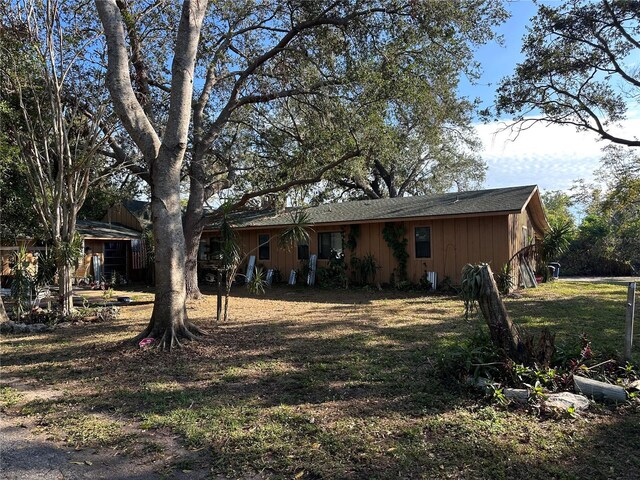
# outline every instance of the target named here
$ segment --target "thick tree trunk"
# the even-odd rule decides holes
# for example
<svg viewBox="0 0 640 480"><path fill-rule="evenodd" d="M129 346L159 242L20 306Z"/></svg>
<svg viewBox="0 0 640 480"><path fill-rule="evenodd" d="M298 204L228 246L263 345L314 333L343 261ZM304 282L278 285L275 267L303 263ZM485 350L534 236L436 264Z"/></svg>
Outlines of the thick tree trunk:
<svg viewBox="0 0 640 480"><path fill-rule="evenodd" d="M59 304L60 304L61 312L62 316L67 316L71 315L73 308L73 288L71 271L72 267L63 261L57 264L58 272Z"/></svg>
<svg viewBox="0 0 640 480"><path fill-rule="evenodd" d="M480 270L482 286L478 299L479 308L488 325L492 342L498 348L509 358L516 362L528 365L548 366L555 352L555 336L545 327L537 339L533 335L521 333L511 319L501 298L490 267L486 265Z"/></svg>
<svg viewBox="0 0 640 480"><path fill-rule="evenodd" d="M200 241L203 230L203 224L202 220L204 213L204 206L206 199L206 195L203 182L204 173L198 159L194 158L190 170L190 189L187 207L184 217L184 230L186 251L185 268L186 292L189 299L200 299L202 295L199 289L198 280L198 256ZM194 157L199 155L195 152Z"/></svg>
<svg viewBox="0 0 640 480"><path fill-rule="evenodd" d="M188 322L186 311L185 250L185 240L183 230L180 197L180 162L176 161L174 152L163 145L158 158L151 169L152 187L151 207L153 231L155 242L155 300L151 319L148 326L135 340L147 337L156 339L160 348L169 349L181 346L180 338L194 339L197 335L204 334L201 330Z"/></svg>
<svg viewBox="0 0 640 480"><path fill-rule="evenodd" d="M198 299L202 297L198 282L198 259L199 245L202 232L202 227L199 231L187 230L185 228L185 242L186 246L185 259L185 272L186 294L188 299Z"/></svg>
<svg viewBox="0 0 640 480"><path fill-rule="evenodd" d="M203 0L185 0L182 7L171 70L171 92L167 119L161 140L137 99L131 84L129 56L124 41L125 31L121 12L115 0L95 0L105 33L108 50L107 84L117 113L127 131L150 164L152 222L155 245L155 279L156 293L152 317L148 326L137 338L152 337L158 340L160 348L167 349L180 345L179 338L193 339L196 334L203 333L196 327L188 324L186 314L185 243L181 214L180 195L180 174L189 134L192 106L194 70L202 22L207 8L207 2Z"/></svg>

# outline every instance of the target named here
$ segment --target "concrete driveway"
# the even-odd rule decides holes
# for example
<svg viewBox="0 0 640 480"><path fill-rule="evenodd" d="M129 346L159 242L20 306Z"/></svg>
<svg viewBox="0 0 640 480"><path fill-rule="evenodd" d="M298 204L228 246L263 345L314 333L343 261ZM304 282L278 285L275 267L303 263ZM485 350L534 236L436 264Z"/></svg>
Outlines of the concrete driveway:
<svg viewBox="0 0 640 480"><path fill-rule="evenodd" d="M640 277L625 276L619 277L578 277L562 277L562 276L558 279L561 281L572 281L581 282L596 283L619 284L627 284L631 282L635 282L640 283Z"/></svg>

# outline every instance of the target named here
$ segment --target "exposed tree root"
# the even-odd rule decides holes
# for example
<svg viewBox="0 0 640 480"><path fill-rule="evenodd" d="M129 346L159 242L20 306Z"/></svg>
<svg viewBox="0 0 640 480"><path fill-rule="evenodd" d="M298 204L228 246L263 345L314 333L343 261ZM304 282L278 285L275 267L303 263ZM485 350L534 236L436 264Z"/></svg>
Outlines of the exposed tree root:
<svg viewBox="0 0 640 480"><path fill-rule="evenodd" d="M205 331L190 322L185 321L183 325L175 326L160 327L154 324L153 316L148 325L143 332L136 336L132 341L137 345L143 338L151 338L155 339L154 346L162 350L171 350L175 348L181 348L183 345L181 340L195 341L200 337L208 334Z"/></svg>
<svg viewBox="0 0 640 480"><path fill-rule="evenodd" d="M198 287L194 287L193 289L187 289L187 300L198 300L204 297L203 296L203 295Z"/></svg>

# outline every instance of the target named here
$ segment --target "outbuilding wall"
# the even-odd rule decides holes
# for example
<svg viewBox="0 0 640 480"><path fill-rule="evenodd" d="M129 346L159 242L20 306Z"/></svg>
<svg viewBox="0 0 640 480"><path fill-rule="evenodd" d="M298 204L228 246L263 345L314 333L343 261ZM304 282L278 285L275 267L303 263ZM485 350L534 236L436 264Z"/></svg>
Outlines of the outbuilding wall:
<svg viewBox="0 0 640 480"><path fill-rule="evenodd" d="M524 212L517 214L509 214L509 257L510 259L517 253L525 247L539 240L542 236L543 232L537 231L532 221L532 214L528 207ZM522 285L522 280L519 268L519 260L516 256L512 262L513 280L516 285ZM531 257L531 266L535 269L535 260Z"/></svg>

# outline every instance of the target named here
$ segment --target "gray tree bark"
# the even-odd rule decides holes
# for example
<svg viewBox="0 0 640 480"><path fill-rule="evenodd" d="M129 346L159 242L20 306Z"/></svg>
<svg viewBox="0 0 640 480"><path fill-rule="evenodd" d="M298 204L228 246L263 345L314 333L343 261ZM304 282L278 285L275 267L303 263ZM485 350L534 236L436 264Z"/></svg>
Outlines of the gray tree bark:
<svg viewBox="0 0 640 480"><path fill-rule="evenodd" d="M73 307L73 288L71 270L71 266L63 261L57 263L58 278L59 298L62 314L66 316L71 314Z"/></svg>
<svg viewBox="0 0 640 480"><path fill-rule="evenodd" d="M483 316L489 328L491 340L495 346L499 348L510 358L518 362L524 362L527 357L527 353L519 331L511 319L499 294L499 292L490 267L488 265L480 270L482 287L478 299L478 305Z"/></svg>
<svg viewBox="0 0 640 480"><path fill-rule="evenodd" d="M555 351L555 337L546 326L537 338L530 334L522 334L515 323L511 319L501 298L490 267L486 265L480 270L482 287L477 300L481 312L489 328L492 343L514 362L530 365L548 366Z"/></svg>
<svg viewBox="0 0 640 480"><path fill-rule="evenodd" d="M205 186L205 174L201 164L202 159L194 152L194 156L190 170L190 186L189 197L184 217L184 230L186 250L185 275L187 297L191 299L197 299L202 297L198 283L198 270L197 270L199 246L204 227L204 205L209 195Z"/></svg>
<svg viewBox="0 0 640 480"><path fill-rule="evenodd" d="M186 313L185 240L182 224L180 197L180 173L188 140L193 88L193 75L202 22L207 9L207 2L203 0L184 1L178 29L172 69L171 92L168 116L162 138L158 135L137 99L131 83L123 20L115 0L95 0L105 33L108 50L107 84L117 113L127 131L145 157L150 166L152 223L155 242L155 259L156 290L153 312L148 326L136 339L150 337L157 339L161 348L169 349L180 345L180 338L192 339L203 332L188 322Z"/></svg>

